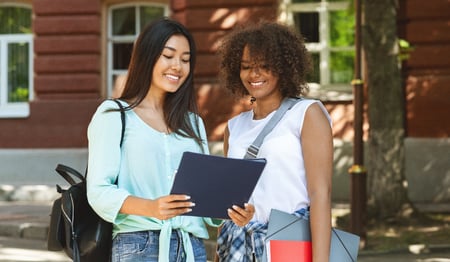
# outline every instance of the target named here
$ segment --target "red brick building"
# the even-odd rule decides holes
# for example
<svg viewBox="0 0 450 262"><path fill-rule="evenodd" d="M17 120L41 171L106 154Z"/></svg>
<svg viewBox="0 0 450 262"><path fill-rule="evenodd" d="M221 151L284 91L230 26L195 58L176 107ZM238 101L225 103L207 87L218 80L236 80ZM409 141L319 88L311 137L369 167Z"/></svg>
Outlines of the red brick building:
<svg viewBox="0 0 450 262"><path fill-rule="evenodd" d="M352 142L353 97L350 82L352 75L352 17L348 15L349 1L242 0L155 0L151 1L107 0L0 0L0 23L5 25L0 34L0 156L8 155L8 150L59 149L83 148L87 147L86 128L97 105L111 94L115 79L125 73L133 41L139 33L141 27L153 18L164 15L173 17L187 26L193 34L197 42L198 56L195 74L201 114L205 120L210 141L220 141L226 120L243 109L244 104L234 100L217 84L217 59L215 49L220 38L230 29L239 24L260 19L279 20L297 26L308 39L308 48L313 54L317 73L312 77L311 96L321 99L327 107L333 119L335 139ZM403 66L406 107L406 128L408 138L428 138L448 148L450 104L450 3L446 0L401 0L398 15L399 35L414 47ZM344 45L338 41L333 42L337 29L345 32L337 32L337 38L349 40ZM13 24L6 26L8 17L16 20ZM336 66L336 60L348 62L343 66ZM334 25L348 26L343 30Z"/></svg>

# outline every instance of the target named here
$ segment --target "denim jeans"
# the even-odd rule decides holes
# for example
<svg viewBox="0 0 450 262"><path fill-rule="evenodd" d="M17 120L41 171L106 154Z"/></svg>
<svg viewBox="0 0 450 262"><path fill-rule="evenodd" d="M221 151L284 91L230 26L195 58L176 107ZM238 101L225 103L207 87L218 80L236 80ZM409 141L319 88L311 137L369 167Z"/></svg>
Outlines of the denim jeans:
<svg viewBox="0 0 450 262"><path fill-rule="evenodd" d="M140 232L122 233L118 234L113 240L112 249L112 262L149 262L158 261L159 245L159 231L138 231ZM184 250L181 234L179 230L173 230L171 236L170 243L169 262L182 262L186 261L186 256ZM206 251L202 239L201 239L189 234L191 241L196 262L206 262Z"/></svg>

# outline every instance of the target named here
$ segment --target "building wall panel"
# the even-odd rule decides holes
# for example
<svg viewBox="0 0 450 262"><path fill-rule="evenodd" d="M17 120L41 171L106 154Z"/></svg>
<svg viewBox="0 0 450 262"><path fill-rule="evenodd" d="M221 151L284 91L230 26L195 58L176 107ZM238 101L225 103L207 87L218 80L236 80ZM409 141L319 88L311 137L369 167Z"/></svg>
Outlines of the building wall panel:
<svg viewBox="0 0 450 262"><path fill-rule="evenodd" d="M71 16L47 16L39 17L35 19L33 24L34 30L38 35L38 37L42 35L58 35L81 34L100 34L100 19L99 15L75 15Z"/></svg>
<svg viewBox="0 0 450 262"><path fill-rule="evenodd" d="M201 31L193 32L192 34L196 42L197 52L200 53L215 53L220 42L220 39L226 34L226 30L218 30L214 31Z"/></svg>
<svg viewBox="0 0 450 262"><path fill-rule="evenodd" d="M98 14L100 10L100 0L56 0L58 1L50 0L33 0L34 4L34 12L38 15L62 15L85 14Z"/></svg>
<svg viewBox="0 0 450 262"><path fill-rule="evenodd" d="M44 73L80 73L99 72L100 68L100 56L96 54L76 54L72 55L66 54L68 55L43 55L38 57L35 62L36 72L37 74Z"/></svg>
<svg viewBox="0 0 450 262"><path fill-rule="evenodd" d="M450 13L450 5L448 0L429 0L425 1L421 0L401 0L399 11L399 15L400 19L411 20L419 20L423 19L427 20L429 19L444 18L448 18Z"/></svg>
<svg viewBox="0 0 450 262"><path fill-rule="evenodd" d="M219 67L219 59L217 55L213 54L209 53L211 54L198 54L197 57L198 61L202 61L196 63L195 74L198 77L211 77L209 76L215 77L217 76Z"/></svg>
<svg viewBox="0 0 450 262"><path fill-rule="evenodd" d="M407 124L406 128L408 137L450 137L450 121L446 121L450 115L450 75L433 75L425 74L423 75L409 75L406 81L407 119Z"/></svg>
<svg viewBox="0 0 450 262"><path fill-rule="evenodd" d="M34 101L30 103L30 117L25 119L2 119L2 135L0 141L0 148L60 148L83 147L87 147L87 139L86 134L89 121L100 101L97 99L75 99L44 100Z"/></svg>
<svg viewBox="0 0 450 262"><path fill-rule="evenodd" d="M408 137L432 137L437 138L450 136L450 121L443 121L450 113L450 103L448 99L450 95L450 60L446 58L450 56L450 2L446 0L432 0L428 1L412 0L401 0L399 11L399 36L409 42L413 48L408 59L404 61L402 69L405 83L406 117L406 128Z"/></svg>
<svg viewBox="0 0 450 262"><path fill-rule="evenodd" d="M39 94L50 93L97 93L100 85L100 77L98 74L88 73L82 73L78 74L52 74L44 75L36 77L35 83L38 87Z"/></svg>
<svg viewBox="0 0 450 262"><path fill-rule="evenodd" d="M226 6L226 7L249 6L263 6L265 5L274 6L275 2L274 0L248 0L244 1L240 0L218 0L214 1L208 0L171 0L171 6L173 10L178 11L183 10L189 8L193 8L218 7L222 7Z"/></svg>
<svg viewBox="0 0 450 262"><path fill-rule="evenodd" d="M410 54L410 58L406 62L406 66L409 68L450 68L450 59L445 59L450 57L450 42L448 43L436 44L422 45L418 45L414 46L414 50Z"/></svg>
<svg viewBox="0 0 450 262"><path fill-rule="evenodd" d="M446 43L450 42L450 19L441 19L443 20L412 21L406 25L406 31L405 36L412 44L431 43L438 43L442 42ZM429 32L425 34L419 34L416 32Z"/></svg>
<svg viewBox="0 0 450 262"><path fill-rule="evenodd" d="M263 6L251 7L245 6L247 7L235 8L206 8L189 10L189 13L184 12L176 13L172 16L177 20L181 22L189 28L193 33L197 30L207 30L230 29L237 25L252 21L258 21L262 18L269 20L276 20L276 10L268 6Z"/></svg>
<svg viewBox="0 0 450 262"><path fill-rule="evenodd" d="M58 36L52 35L54 36L42 36L35 39L34 44L34 49L36 53L41 54L67 54L90 53L100 53L100 37L97 35L70 35Z"/></svg>
<svg viewBox="0 0 450 262"><path fill-rule="evenodd" d="M0 144L1 148L54 148L87 147L86 129L92 115L100 102L101 54L101 0L60 0L56 1L44 0L32 0L33 15L34 53L34 100L30 102L30 116L26 118L12 119L1 119L2 133Z"/></svg>

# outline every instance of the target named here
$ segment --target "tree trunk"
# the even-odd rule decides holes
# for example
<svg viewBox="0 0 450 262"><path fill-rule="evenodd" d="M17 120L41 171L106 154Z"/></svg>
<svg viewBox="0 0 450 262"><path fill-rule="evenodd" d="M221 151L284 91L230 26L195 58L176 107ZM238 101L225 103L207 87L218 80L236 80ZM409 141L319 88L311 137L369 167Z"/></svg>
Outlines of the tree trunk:
<svg viewBox="0 0 450 262"><path fill-rule="evenodd" d="M404 169L404 110L404 96L398 59L398 43L396 17L398 5L396 0L365 0L363 8L364 12L363 35L363 45L367 68L368 102L369 133L368 150L368 199L369 213L373 216L380 218L389 218L402 217L410 211L414 210L408 198Z"/></svg>

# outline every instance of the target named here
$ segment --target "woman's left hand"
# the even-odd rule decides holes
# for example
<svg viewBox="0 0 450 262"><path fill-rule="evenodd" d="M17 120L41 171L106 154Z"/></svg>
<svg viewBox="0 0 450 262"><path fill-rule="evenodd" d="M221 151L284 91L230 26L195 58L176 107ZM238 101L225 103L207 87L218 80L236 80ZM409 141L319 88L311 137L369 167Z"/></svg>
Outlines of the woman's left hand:
<svg viewBox="0 0 450 262"><path fill-rule="evenodd" d="M228 209L228 214L232 221L237 225L241 227L242 227L249 223L249 222L252 218L255 212L255 208L252 204L246 203L244 209L238 206L235 205L234 204L232 208Z"/></svg>

